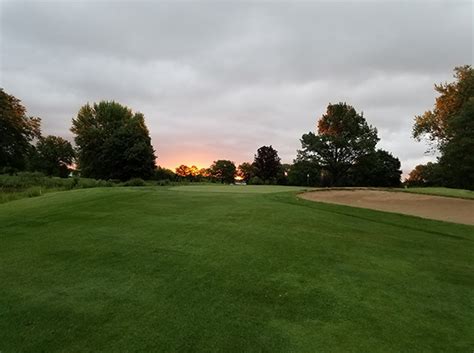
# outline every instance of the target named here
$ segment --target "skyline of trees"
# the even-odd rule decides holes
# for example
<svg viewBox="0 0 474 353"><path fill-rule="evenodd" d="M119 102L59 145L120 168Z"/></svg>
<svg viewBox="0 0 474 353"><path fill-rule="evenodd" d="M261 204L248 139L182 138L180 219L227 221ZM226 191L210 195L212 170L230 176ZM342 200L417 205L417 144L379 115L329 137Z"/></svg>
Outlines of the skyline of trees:
<svg viewBox="0 0 474 353"><path fill-rule="evenodd" d="M337 186L399 186L401 173L400 161L389 152L375 148L378 142L377 129L368 124L363 115L346 103L329 104L325 114L318 120L317 130L303 135L301 139L302 146L292 164L282 164L277 151L271 146L261 146L257 151L252 162L243 162L237 167L231 160L217 159L208 169L182 165L173 170L157 166L155 153L143 114L133 113L131 109L116 102L105 101L84 105L73 120L71 130L75 135L75 146L61 136L41 136L41 118L28 116L20 100L0 89L0 172L12 172L24 170L40 171L48 175L67 177L75 163L83 176L101 179L118 179L145 178L176 180L233 182L232 176L237 176L246 183ZM474 154L465 152L474 150L474 71L471 66L466 65L454 68L454 82L435 84L435 90L438 94L433 109L415 117L412 134L416 140L427 140L439 154L437 162L416 166L407 179L408 185L436 185L474 189Z"/></svg>
<svg viewBox="0 0 474 353"><path fill-rule="evenodd" d="M54 145L59 149L63 148L63 155L70 155L63 157L63 161L56 157L57 165L53 168L47 164L43 156L43 166L39 165L40 160L37 153L35 168L43 171L49 175L67 176L65 165L71 165L75 156L82 175L102 179L116 179L125 180L137 177L137 173L124 175L123 170L130 170L130 164L128 160L116 162L120 157L120 153L130 147L130 140L127 141L127 135L133 130L133 126L141 127L145 135L145 143L154 152L142 114L138 113L133 114L130 109L115 102L103 102L91 105L87 104L80 109L77 117L73 119L71 131L76 134L76 154L66 153L68 142L58 137L49 137L48 142L50 147ZM244 182L256 184L285 184L292 183L307 184L310 179L316 181L314 166L311 171L312 177L306 177L306 183L302 182L303 178L295 178L299 164L287 164L283 166L276 150L271 146L262 146L257 150L252 163L244 162L237 169L232 161L218 160L211 167L198 169L195 165L190 167L183 165L176 168L175 172L165 168L153 166L146 175L143 174L139 177L159 179L196 181L208 181L219 180L223 182L233 182L232 176L240 176ZM219 167L222 162L233 166L233 170L224 177ZM137 118L138 123L134 125L123 124L129 118ZM50 151L50 158L53 159L54 152ZM119 166L126 166L118 173ZM106 144L103 139L104 136L109 139ZM137 167L144 166L139 161ZM89 165L87 159L91 155ZM107 175L107 171L114 171ZM60 151L54 151L57 155ZM102 156L111 157L107 159ZM41 137L38 142L42 141Z"/></svg>

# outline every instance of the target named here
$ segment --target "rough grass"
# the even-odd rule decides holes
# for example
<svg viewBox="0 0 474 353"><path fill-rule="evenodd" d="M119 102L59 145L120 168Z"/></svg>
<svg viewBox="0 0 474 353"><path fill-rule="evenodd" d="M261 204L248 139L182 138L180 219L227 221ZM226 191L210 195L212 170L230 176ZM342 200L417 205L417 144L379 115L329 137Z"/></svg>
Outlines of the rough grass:
<svg viewBox="0 0 474 353"><path fill-rule="evenodd" d="M147 187L143 188L97 188L54 193L0 205L0 352L399 352L471 352L474 340L474 227L464 226L342 206L323 204L297 199L293 193L250 193L188 192Z"/></svg>
<svg viewBox="0 0 474 353"><path fill-rule="evenodd" d="M40 196L46 193L76 189L81 188L90 188L97 187L112 186L112 183L102 180L98 180L87 178L69 178L47 177L40 173L23 172L15 175L0 174L0 204L18 199L35 197Z"/></svg>
<svg viewBox="0 0 474 353"><path fill-rule="evenodd" d="M441 187L413 187L405 189L399 189L406 192L422 194L434 195L441 196L461 198L470 199L474 199L474 191L461 189L456 189Z"/></svg>

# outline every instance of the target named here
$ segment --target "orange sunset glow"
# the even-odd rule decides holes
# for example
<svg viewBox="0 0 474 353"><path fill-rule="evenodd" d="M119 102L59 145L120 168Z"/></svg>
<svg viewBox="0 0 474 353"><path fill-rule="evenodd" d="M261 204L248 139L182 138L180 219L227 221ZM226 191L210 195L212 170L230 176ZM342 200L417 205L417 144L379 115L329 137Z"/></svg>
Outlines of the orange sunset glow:
<svg viewBox="0 0 474 353"><path fill-rule="evenodd" d="M166 153L166 151L162 154L158 150L158 157L156 160L156 164L163 167L173 170L173 171L181 165L194 166L198 169L207 168L212 165L215 160L221 158L209 153L204 152L200 151L198 152L186 151L179 151L176 153ZM237 163L241 161L239 161L233 161Z"/></svg>

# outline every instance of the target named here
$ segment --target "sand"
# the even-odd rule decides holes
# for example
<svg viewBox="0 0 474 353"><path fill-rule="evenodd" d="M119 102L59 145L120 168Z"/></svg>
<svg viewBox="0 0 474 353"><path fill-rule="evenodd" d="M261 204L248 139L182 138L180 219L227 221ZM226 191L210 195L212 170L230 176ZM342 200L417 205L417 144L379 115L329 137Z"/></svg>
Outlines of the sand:
<svg viewBox="0 0 474 353"><path fill-rule="evenodd" d="M398 192L371 190L323 190L304 193L299 195L299 197L309 200L321 202L338 204L404 214L417 216L425 218L465 224L474 225L474 200L445 197Z"/></svg>

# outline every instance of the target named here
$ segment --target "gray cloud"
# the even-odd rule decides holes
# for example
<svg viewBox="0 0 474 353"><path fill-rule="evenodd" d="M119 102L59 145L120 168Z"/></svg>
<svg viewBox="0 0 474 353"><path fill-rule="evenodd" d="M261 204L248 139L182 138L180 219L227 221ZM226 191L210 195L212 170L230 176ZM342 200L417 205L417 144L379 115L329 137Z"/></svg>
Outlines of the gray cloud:
<svg viewBox="0 0 474 353"><path fill-rule="evenodd" d="M44 132L72 138L69 130L71 119L82 104L103 99L114 99L144 113L158 154L158 163L172 167L181 162L208 165L216 158L229 158L239 162L251 160L256 149L263 144L271 144L278 149L284 161L289 162L294 158L301 134L315 129L316 121L329 102L346 101L365 114L368 121L379 129L380 145L400 158L406 172L416 164L434 158L425 156L426 145L413 141L410 136L414 116L432 107L435 95L432 84L451 79L454 66L472 63L472 2L393 1L295 2L215 2L87 1L61 2L0 0L1 27L0 86L23 100L30 114L42 117Z"/></svg>

